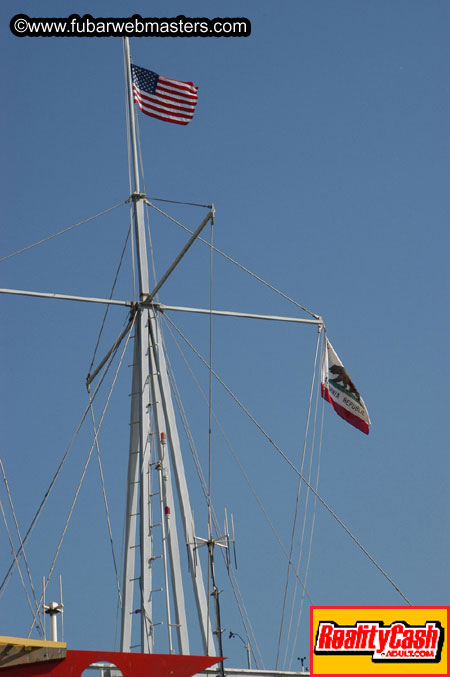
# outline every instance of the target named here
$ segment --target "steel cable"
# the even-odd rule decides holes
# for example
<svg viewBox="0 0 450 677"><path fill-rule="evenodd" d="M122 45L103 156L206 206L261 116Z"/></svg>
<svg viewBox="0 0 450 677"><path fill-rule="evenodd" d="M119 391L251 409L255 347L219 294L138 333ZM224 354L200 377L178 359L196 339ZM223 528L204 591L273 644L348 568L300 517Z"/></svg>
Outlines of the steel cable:
<svg viewBox="0 0 450 677"><path fill-rule="evenodd" d="M229 394L236 403L260 431L268 441L291 468L310 489L313 493L339 525L342 527L358 547L407 603L408 605L412 606L411 602L387 573L356 537L325 500L320 495L301 473L295 465L264 429L260 423L255 418L219 376L213 370L213 375ZM207 362L170 319L166 315L166 318L206 367L209 366Z"/></svg>

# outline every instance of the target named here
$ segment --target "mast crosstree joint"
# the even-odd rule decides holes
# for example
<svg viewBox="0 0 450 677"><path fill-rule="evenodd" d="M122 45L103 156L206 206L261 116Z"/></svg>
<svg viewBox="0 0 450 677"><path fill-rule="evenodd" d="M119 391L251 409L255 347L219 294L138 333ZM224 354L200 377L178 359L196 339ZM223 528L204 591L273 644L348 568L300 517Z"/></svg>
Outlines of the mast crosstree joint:
<svg viewBox="0 0 450 677"><path fill-rule="evenodd" d="M126 202L127 203L133 202L135 203L140 200L146 200L147 198L145 193L139 192L137 191L132 193Z"/></svg>

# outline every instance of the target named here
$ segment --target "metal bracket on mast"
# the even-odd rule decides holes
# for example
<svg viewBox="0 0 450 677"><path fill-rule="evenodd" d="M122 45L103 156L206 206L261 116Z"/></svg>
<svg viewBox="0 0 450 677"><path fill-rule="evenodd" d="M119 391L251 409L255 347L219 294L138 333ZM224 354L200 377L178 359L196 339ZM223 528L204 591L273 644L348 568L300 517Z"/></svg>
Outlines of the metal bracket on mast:
<svg viewBox="0 0 450 677"><path fill-rule="evenodd" d="M132 202L136 202L139 200L146 200L146 196L145 193L137 192L133 192L128 199L127 201L126 199L126 203Z"/></svg>

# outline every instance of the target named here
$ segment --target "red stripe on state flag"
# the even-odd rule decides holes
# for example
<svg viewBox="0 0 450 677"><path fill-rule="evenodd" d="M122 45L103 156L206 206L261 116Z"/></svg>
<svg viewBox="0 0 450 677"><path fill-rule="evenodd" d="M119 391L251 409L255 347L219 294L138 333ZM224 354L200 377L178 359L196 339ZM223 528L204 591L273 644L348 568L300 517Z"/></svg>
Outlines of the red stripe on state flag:
<svg viewBox="0 0 450 677"><path fill-rule="evenodd" d="M353 414L333 400L330 395L328 388L327 390L323 384L321 386L321 392L322 396L326 401L330 403L336 413L342 418L352 425L366 434L369 434L369 424L354 414Z"/></svg>
<svg viewBox="0 0 450 677"><path fill-rule="evenodd" d="M352 425L366 434L369 433L370 420L368 412L364 402L361 396L328 339L326 337L322 362L321 394L324 399L329 402L338 415Z"/></svg>

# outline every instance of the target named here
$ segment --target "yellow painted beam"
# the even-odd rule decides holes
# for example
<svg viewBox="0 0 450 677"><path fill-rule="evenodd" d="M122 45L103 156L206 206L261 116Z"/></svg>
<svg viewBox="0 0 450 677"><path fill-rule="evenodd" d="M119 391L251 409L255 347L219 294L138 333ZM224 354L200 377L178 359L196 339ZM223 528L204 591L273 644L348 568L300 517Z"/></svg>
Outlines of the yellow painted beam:
<svg viewBox="0 0 450 677"><path fill-rule="evenodd" d="M67 644L64 642L56 642L43 640L39 640L27 638L14 637L4 636L0 636L0 645L8 645L28 647L32 648L41 647L66 648Z"/></svg>

